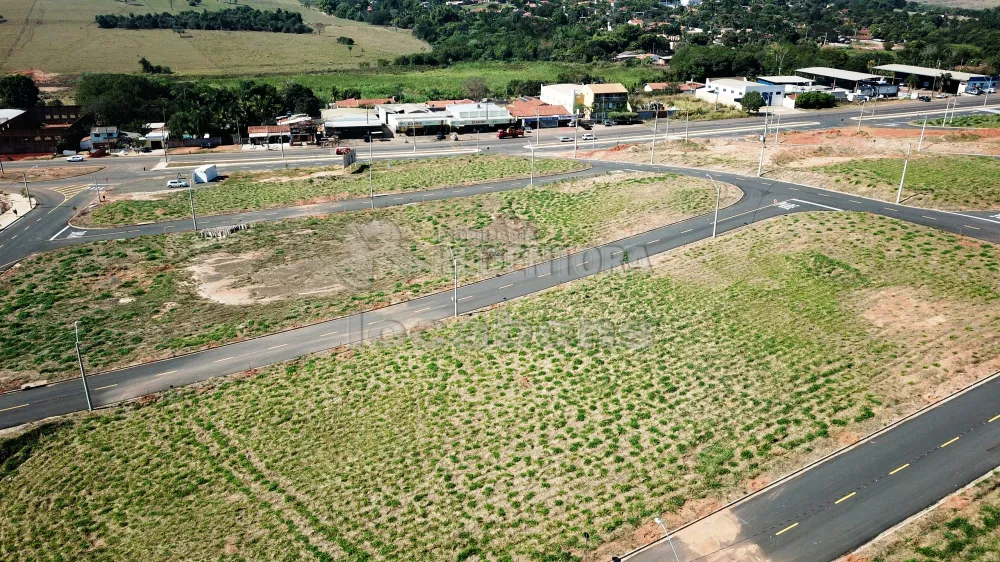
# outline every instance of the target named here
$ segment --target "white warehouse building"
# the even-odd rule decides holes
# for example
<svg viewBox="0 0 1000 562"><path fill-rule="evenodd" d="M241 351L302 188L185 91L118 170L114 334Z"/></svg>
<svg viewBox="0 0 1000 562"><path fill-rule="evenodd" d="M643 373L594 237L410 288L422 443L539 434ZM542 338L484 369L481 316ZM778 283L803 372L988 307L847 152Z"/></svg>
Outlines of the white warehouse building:
<svg viewBox="0 0 1000 562"><path fill-rule="evenodd" d="M696 97L713 103L717 102L721 104L732 106L739 106L744 94L755 90L761 94L767 106L778 106L783 104L785 88L782 84L776 85L766 84L745 80L722 78L724 79L707 79L705 87L697 89L695 93Z"/></svg>

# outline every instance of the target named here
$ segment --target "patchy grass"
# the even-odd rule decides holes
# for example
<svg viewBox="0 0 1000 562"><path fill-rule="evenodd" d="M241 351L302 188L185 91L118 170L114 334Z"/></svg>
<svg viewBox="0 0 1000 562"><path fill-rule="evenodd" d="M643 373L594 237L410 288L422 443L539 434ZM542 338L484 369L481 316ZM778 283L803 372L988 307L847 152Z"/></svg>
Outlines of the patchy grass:
<svg viewBox="0 0 1000 562"><path fill-rule="evenodd" d="M1000 558L1000 476L994 474L970 489L950 498L928 515L909 524L891 536L866 546L864 552L871 555L871 562L931 562L943 560L994 560Z"/></svg>
<svg viewBox="0 0 1000 562"><path fill-rule="evenodd" d="M170 66L176 73L192 75L245 75L297 73L356 67L362 62L374 63L379 59L392 59L399 55L430 50L429 46L407 31L367 25L326 15L319 11L307 9L298 0L251 0L249 5L254 8L268 10L280 9L301 12L306 23L315 29L322 25L322 32L291 37L281 33L186 30L182 35L168 29L154 30L99 29L93 20L95 15L113 13L156 13L189 10L219 10L233 5L219 0L203 0L198 8L191 8L184 0L146 0L126 4L113 0L75 0L71 3L54 0L5 0L2 14L8 21L0 26L0 73L22 69L34 69L52 73L77 75L84 72L139 72L139 58L145 55L152 63ZM336 41L339 36L352 37L356 43L351 50ZM82 49L87 51L87 56L78 56ZM90 49L91 44L105 47Z"/></svg>
<svg viewBox="0 0 1000 562"><path fill-rule="evenodd" d="M890 219L843 213L787 216L672 254L651 270L602 275L390 342L307 359L197 388L173 392L151 407L106 411L39 438L28 459L0 481L0 527L6 550L27 558L132 559L239 556L246 559L286 558L382 560L575 560L605 541L626 536L643 522L704 497L730 498L743 493L747 481L831 451L844 431L863 434L918 407L924 386L958 384L959 368L930 363L958 348L992 358L1000 352L996 248ZM887 289L906 291L947 310L948 321L919 328L929 311L919 306L897 321L907 328L895 333L869 318L860 298ZM277 519L283 532L261 532ZM925 337L931 330L944 330L944 337Z"/></svg>
<svg viewBox="0 0 1000 562"><path fill-rule="evenodd" d="M949 125L955 127L984 128L1000 128L1000 115L994 114L978 114L974 115L967 115L956 117L950 121ZM943 118L928 120L929 125L941 126L944 125Z"/></svg>
<svg viewBox="0 0 1000 562"><path fill-rule="evenodd" d="M308 177L327 168L303 169L287 172L238 173L221 184L197 189L195 195L195 207L199 216L306 204L369 195L369 179L365 163L356 174ZM408 160L377 162L373 164L373 181L376 194L380 194L525 177L530 174L530 159L523 157L501 156L471 156L424 160ZM154 200L119 200L97 208L88 218L90 225L107 226L171 220L190 217L189 196L185 189ZM584 165L574 161L562 159L535 159L535 173L541 175L556 174L582 169Z"/></svg>
<svg viewBox="0 0 1000 562"><path fill-rule="evenodd" d="M24 262L0 281L0 389L35 378L61 378L74 372L72 322L79 319L84 351L90 370L98 370L254 336L396 302L447 287L453 277L448 244L460 257L462 281L481 279L575 249L712 210L715 196L710 182L671 175L609 175L516 191L310 219L259 224L252 230L221 240L203 240L191 233L83 245L43 254ZM723 204L738 200L738 190L728 187Z"/></svg>
<svg viewBox="0 0 1000 562"><path fill-rule="evenodd" d="M742 118L751 117L748 113L739 108L727 106L721 103L716 109L714 102L699 99L692 95L676 94L678 95L649 95L648 99L661 102L666 107L678 107L675 118L671 120L671 131L679 134L683 130L685 117L689 116L691 120L712 120ZM665 129L665 123L660 123L661 127Z"/></svg>
<svg viewBox="0 0 1000 562"><path fill-rule="evenodd" d="M938 205L947 208L991 209L1000 206L1000 183L994 180L1000 172L1000 162L991 158L934 156L912 158L908 167L903 197L914 196L928 206ZM902 159L883 159L855 161L819 168L818 171L836 176L835 182L849 191L852 185L875 188L898 186L904 163Z"/></svg>

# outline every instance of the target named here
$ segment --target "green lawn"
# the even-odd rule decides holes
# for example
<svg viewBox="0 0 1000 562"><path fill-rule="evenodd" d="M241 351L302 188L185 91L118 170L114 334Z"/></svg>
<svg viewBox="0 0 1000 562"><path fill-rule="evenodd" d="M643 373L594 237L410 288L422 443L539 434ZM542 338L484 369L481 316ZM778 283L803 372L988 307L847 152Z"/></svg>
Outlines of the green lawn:
<svg viewBox="0 0 1000 562"><path fill-rule="evenodd" d="M370 191L367 168L357 167L354 174L308 177L316 173L338 172L340 167L330 168L301 169L285 172L237 173L221 184L197 189L195 193L195 206L198 216L289 206L357 197L367 197ZM376 194L461 185L530 176L531 160L523 156L473 156L418 160L380 161L373 164L373 181ZM86 218L88 224L107 226L171 220L190 216L189 196L186 191L180 191L156 200L125 200L113 202L98 208ZM563 159L535 159L535 173L541 175L562 173L585 168L579 162ZM285 178L291 181L261 181L261 178Z"/></svg>
<svg viewBox="0 0 1000 562"><path fill-rule="evenodd" d="M992 209L1000 207L1000 183L995 179L1000 173L1000 161L991 158L935 156L922 156L912 158L908 167L903 197L912 197L907 204L950 209ZM887 197L891 193L893 200L902 174L903 159L860 160L824 167L817 170L837 178L835 188L850 191L855 185L882 189Z"/></svg>
<svg viewBox="0 0 1000 562"><path fill-rule="evenodd" d="M873 215L824 214L787 216L672 254L661 265L592 278L402 339L294 362L197 389L176 390L148 407L122 406L1 446L8 458L0 484L0 551L6 558L91 560L234 559L331 560L576 560L608 541L631 536L637 527L703 496L725 501L743 493L750 478L782 472L837 446L839 436L866 433L924 404L923 392L960 372L949 361L952 349L995 358L999 331L997 248ZM895 322L905 328L896 332L862 316L888 299L884 291L902 291L918 304ZM921 327L916 322L942 308L951 320Z"/></svg>
<svg viewBox="0 0 1000 562"><path fill-rule="evenodd" d="M375 27L333 17L304 7L296 0L252 0L240 3L261 10L283 9L302 12L305 22L322 33L292 36L279 33L188 30L181 36L170 30L99 29L93 20L95 15L113 13L177 12L189 9L219 10L233 5L219 0L203 0L199 8L192 8L183 0L144 0L127 4L114 0L6 0L0 12L9 22L0 25L0 73L29 69L73 75L85 72L139 72L139 60L143 55L153 63L170 66L176 73L188 75L236 75L287 74L357 67L361 62L374 63L378 60L431 49L427 44L414 38L410 32L383 27ZM352 50L336 42L339 36L352 37L356 43Z"/></svg>
<svg viewBox="0 0 1000 562"><path fill-rule="evenodd" d="M45 253L24 263L0 285L0 389L15 386L18 381L61 378L75 373L71 324L79 319L88 368L93 371L255 336L389 304L445 288L452 281L452 264L446 244L457 251L462 282L477 280L600 242L712 210L715 194L710 182L671 175L611 175L503 193L300 220L257 224L254 229L220 240L203 240L190 233L91 244ZM728 187L723 205L739 198L736 188Z"/></svg>
<svg viewBox="0 0 1000 562"><path fill-rule="evenodd" d="M949 126L958 127L981 128L1000 128L1000 115L992 114L986 114L984 115L964 115L950 120ZM929 125L940 126L944 124L943 119L934 119L927 122Z"/></svg>

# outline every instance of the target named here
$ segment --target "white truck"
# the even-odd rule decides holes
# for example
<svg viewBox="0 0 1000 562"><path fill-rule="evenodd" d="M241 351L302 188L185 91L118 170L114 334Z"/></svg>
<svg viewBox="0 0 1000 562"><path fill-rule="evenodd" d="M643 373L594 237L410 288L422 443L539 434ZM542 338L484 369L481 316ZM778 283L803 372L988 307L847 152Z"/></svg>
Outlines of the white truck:
<svg viewBox="0 0 1000 562"><path fill-rule="evenodd" d="M204 165L194 169L193 175L194 183L205 183L213 181L219 176L215 165Z"/></svg>

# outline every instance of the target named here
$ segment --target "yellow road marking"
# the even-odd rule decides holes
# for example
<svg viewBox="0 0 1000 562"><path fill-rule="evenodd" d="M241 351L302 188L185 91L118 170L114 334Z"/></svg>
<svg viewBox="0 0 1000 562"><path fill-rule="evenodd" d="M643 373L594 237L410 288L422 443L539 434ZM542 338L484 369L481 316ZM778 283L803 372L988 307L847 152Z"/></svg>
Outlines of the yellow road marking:
<svg viewBox="0 0 1000 562"><path fill-rule="evenodd" d="M889 475L893 475L910 466L910 463L907 463L903 465L890 472Z"/></svg>
<svg viewBox="0 0 1000 562"><path fill-rule="evenodd" d="M956 437L951 440L941 445L940 448L942 448L946 447L951 444L960 439L960 437Z"/></svg>
<svg viewBox="0 0 1000 562"><path fill-rule="evenodd" d="M0 412L3 412L16 409L25 407L30 405L26 403L21 405L0 409Z"/></svg>
<svg viewBox="0 0 1000 562"><path fill-rule="evenodd" d="M226 358L225 358L214 361L214 363L218 363L234 359L234 357L228 357Z"/></svg>
<svg viewBox="0 0 1000 562"><path fill-rule="evenodd" d="M835 500L835 504L838 504L856 495L856 492L853 492L849 494L844 496L836 501Z"/></svg>
<svg viewBox="0 0 1000 562"><path fill-rule="evenodd" d="M781 535L782 534L796 527L800 523L795 523L777 532L775 536Z"/></svg>
<svg viewBox="0 0 1000 562"><path fill-rule="evenodd" d="M116 384L113 384L100 387L93 389L96 391L113 387L117 386L117 382Z"/></svg>
<svg viewBox="0 0 1000 562"><path fill-rule="evenodd" d="M994 421L998 419L1000 419L1000 415L998 415L988 420L988 423L992 423Z"/></svg>
<svg viewBox="0 0 1000 562"><path fill-rule="evenodd" d="M157 377L171 374L177 372L177 370L173 370L155 375L153 375Z"/></svg>
<svg viewBox="0 0 1000 562"><path fill-rule="evenodd" d="M285 347L289 344L282 344L274 346L268 348L268 350L278 349L279 348Z"/></svg>

